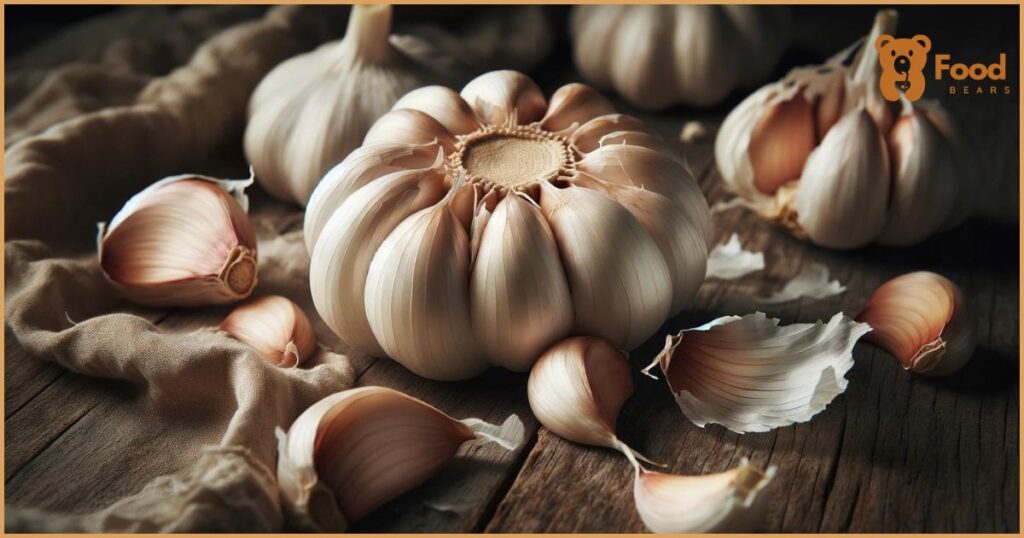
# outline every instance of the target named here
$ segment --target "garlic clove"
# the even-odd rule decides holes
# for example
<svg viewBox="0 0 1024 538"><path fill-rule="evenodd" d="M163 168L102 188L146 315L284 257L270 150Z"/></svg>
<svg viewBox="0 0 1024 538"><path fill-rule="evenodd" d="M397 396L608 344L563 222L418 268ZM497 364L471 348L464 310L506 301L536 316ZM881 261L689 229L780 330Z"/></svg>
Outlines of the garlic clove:
<svg viewBox="0 0 1024 538"><path fill-rule="evenodd" d="M614 43L606 37L612 34L612 30L619 27L624 14L631 6L619 5L593 6L588 5L576 5L572 11L570 17L570 28L573 39L578 45L573 47L574 63L584 78L603 88L612 87L611 70L607 68L608 60L612 55Z"/></svg>
<svg viewBox="0 0 1024 538"><path fill-rule="evenodd" d="M422 112L435 119L440 123L453 135L465 135L482 127L470 107L457 92L444 86L433 85L416 89L408 93L397 101L392 109L410 109Z"/></svg>
<svg viewBox="0 0 1024 538"><path fill-rule="evenodd" d="M980 179L981 167L978 156L973 149L972 141L964 137L962 127L945 108L941 107L937 102L922 100L914 103L915 111L923 112L927 119L943 136L946 142L952 146L955 160L959 186L971 186L971 188L958 188L955 203L942 225L943 230L951 228L963 222L976 208L978 201L978 193L984 189L973 186L984 185Z"/></svg>
<svg viewBox="0 0 1024 538"><path fill-rule="evenodd" d="M451 133L438 121L425 113L418 110L406 109L395 109L381 116L370 128L363 141L363 146L380 143L404 143L412 145L420 145L434 143L440 144L444 149L446 154L453 153L455 145L455 140Z"/></svg>
<svg viewBox="0 0 1024 538"><path fill-rule="evenodd" d="M522 443L524 431L521 421L514 414L499 427L476 419L456 420L428 404L396 391L380 387L363 387L333 394L311 406L296 419L286 434L278 428L279 450L277 474L283 501L289 516L300 527L320 531L343 531L349 522L356 521L388 501L424 482L435 474L464 446L494 442L510 451Z"/></svg>
<svg viewBox="0 0 1024 538"><path fill-rule="evenodd" d="M528 371L539 355L553 343L570 332L574 320L572 300L554 237L539 209L519 195L509 195L498 203L483 229L470 280L470 296L473 330L482 350L491 363L516 371Z"/></svg>
<svg viewBox="0 0 1024 538"><path fill-rule="evenodd" d="M856 322L839 313L827 323L779 325L779 319L769 319L762 312L743 316L726 316L666 338L665 348L643 372L660 366L681 410L692 422L701 427L709 423L718 423L737 433L759 432L806 421L821 411L847 387L845 374L853 365L852 348L859 338L871 330L868 324Z"/></svg>
<svg viewBox="0 0 1024 538"><path fill-rule="evenodd" d="M576 149L585 154L595 150L602 145L601 140L607 135L618 132L635 131L644 132L656 137L656 133L652 132L647 124L635 117L624 114L613 113L597 117L584 123L569 136L569 141Z"/></svg>
<svg viewBox="0 0 1024 538"><path fill-rule="evenodd" d="M622 14L617 31L607 36L612 43L606 62L613 67L610 71L611 84L626 101L639 108L650 110L664 108L679 100L677 89L663 79L665 66L673 64L673 49L661 45L670 41L676 29L673 25L674 6L639 5L630 7Z"/></svg>
<svg viewBox="0 0 1024 538"><path fill-rule="evenodd" d="M554 433L573 442L622 450L632 453L615 435L615 426L622 405L633 393L632 375L629 362L621 352L602 339L591 337L574 337L559 342L543 353L531 370L528 382L528 397L531 409L541 424Z"/></svg>
<svg viewBox="0 0 1024 538"><path fill-rule="evenodd" d="M575 329L580 332L604 338L617 347L631 349L652 335L666 317L671 306L672 284L668 266L656 243L630 212L602 193L578 187L559 188L544 182L541 186L540 205L554 234L569 282L575 311Z"/></svg>
<svg viewBox="0 0 1024 538"><path fill-rule="evenodd" d="M310 263L310 287L315 306L325 323L348 345L373 356L385 356L385 352L374 335L367 318L365 295L371 262L378 249L392 231L402 222L413 214L438 202L444 195L444 180L440 152L437 148L437 160L432 167L392 172L358 190L337 209L324 226L321 236L324 240L314 248Z"/></svg>
<svg viewBox="0 0 1024 538"><path fill-rule="evenodd" d="M647 528L657 533L750 532L759 531L769 498L766 490L775 474L775 468L771 467L764 471L750 464L744 457L739 466L725 472L699 476L681 476L649 471L635 463L634 498L638 513Z"/></svg>
<svg viewBox="0 0 1024 538"><path fill-rule="evenodd" d="M711 227L709 210L702 198L693 205L695 209L685 208L663 196L654 192L636 187L602 183L581 173L573 182L577 185L603 191L628 210L652 237L666 260L673 285L670 315L676 315L693 300L702 284L707 270L707 245L701 230Z"/></svg>
<svg viewBox="0 0 1024 538"><path fill-rule="evenodd" d="M870 325L873 330L865 339L882 347L894 355L908 371L928 376L940 376L952 373L962 367L973 355L977 343L976 329L963 293L955 284L938 274L922 271L899 276L885 283L874 292L857 319Z"/></svg>
<svg viewBox="0 0 1024 538"><path fill-rule="evenodd" d="M942 228L954 208L958 195L958 170L955 151L946 138L931 122L923 111L915 110L909 101L905 101L905 112L896 120L888 136L889 148L893 166L893 185L886 224L877 240L880 244L897 245L911 245L922 241Z"/></svg>
<svg viewBox="0 0 1024 538"><path fill-rule="evenodd" d="M587 154L577 164L577 170L606 182L637 187L651 190L688 206L700 189L687 167L679 160L645 147L615 144L603 146Z"/></svg>
<svg viewBox="0 0 1024 538"><path fill-rule="evenodd" d="M253 348L263 359L272 364L284 367L296 367L314 353L317 341L315 333L309 320L301 309L291 301L284 297L275 295L269 295L248 300L234 309L220 325L220 329Z"/></svg>
<svg viewBox="0 0 1024 538"><path fill-rule="evenodd" d="M753 272L763 270L765 266L764 256L763 252L755 252L744 250L740 242L738 234L733 233L728 241L713 248L708 256L706 278L714 278L724 280L731 280L739 278Z"/></svg>
<svg viewBox="0 0 1024 538"><path fill-rule="evenodd" d="M614 106L599 92L589 86L578 83L570 83L558 89L551 97L547 111L541 122L541 127L549 131L555 132L570 128L574 124L581 125L595 118L616 112Z"/></svg>
<svg viewBox="0 0 1024 538"><path fill-rule="evenodd" d="M743 56L739 41L735 38L737 30L721 6L709 5L674 6L674 39L675 93L668 103L682 102L698 106L711 106L722 101L736 86L741 76ZM652 70L658 76L662 75L661 65L656 64ZM668 87L672 85L653 81L657 85ZM644 104L646 109L654 106Z"/></svg>
<svg viewBox="0 0 1024 538"><path fill-rule="evenodd" d="M873 119L862 106L848 112L829 132L808 158L795 195L794 206L800 228L817 244L831 248L848 249L865 245L877 237L885 225L889 196L890 182L888 157L884 142Z"/></svg>
<svg viewBox="0 0 1024 538"><path fill-rule="evenodd" d="M347 198L367 184L387 174L401 170L426 167L436 160L440 148L439 144L412 145L401 143L383 143L359 147L328 172L319 183L309 199L304 218L304 238L307 249L311 256L316 242L328 220Z"/></svg>
<svg viewBox="0 0 1024 538"><path fill-rule="evenodd" d="M419 375L433 380L456 380L470 378L488 367L474 338L469 304L470 246L466 230L449 203L458 198L457 187L453 187L446 199L405 219L384 240L373 257L366 280L365 303L367 318L374 335L386 354Z"/></svg>
<svg viewBox="0 0 1024 538"><path fill-rule="evenodd" d="M814 107L800 93L796 93L792 98L778 101L767 107L765 112L751 132L748 150L753 172L753 185L761 192L767 195L774 195L781 186L800 177L808 157L815 148L816 142Z"/></svg>
<svg viewBox="0 0 1024 538"><path fill-rule="evenodd" d="M488 72L470 81L463 89L460 94L480 119L491 125L500 126L512 121L521 126L541 119L547 108L547 103L541 91L530 78L519 72L508 70Z"/></svg>
<svg viewBox="0 0 1024 538"><path fill-rule="evenodd" d="M132 302L153 306L192 306L229 303L248 297L256 283L256 239L246 212L247 202L244 191L254 180L219 180L202 176L182 175L163 179L136 195L114 216L109 225L100 224L98 241L99 262L105 276Z"/></svg>
<svg viewBox="0 0 1024 538"><path fill-rule="evenodd" d="M759 124L771 103L777 96L776 85L768 85L758 90L745 99L725 117L716 137L714 151L716 165L727 188L739 196L754 203L767 203L769 197L755 187L753 166L748 151L753 131ZM772 133L784 138L786 133Z"/></svg>

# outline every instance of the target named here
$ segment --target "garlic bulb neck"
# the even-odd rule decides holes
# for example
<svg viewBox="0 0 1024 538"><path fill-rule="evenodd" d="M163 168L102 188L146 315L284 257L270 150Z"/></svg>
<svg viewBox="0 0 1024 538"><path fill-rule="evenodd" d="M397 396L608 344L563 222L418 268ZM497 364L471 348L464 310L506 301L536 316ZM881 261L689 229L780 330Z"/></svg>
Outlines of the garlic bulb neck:
<svg viewBox="0 0 1024 538"><path fill-rule="evenodd" d="M877 85L879 71L878 54L874 44L880 35L887 34L895 34L898 22L898 12L891 9L885 9L879 11L876 15L871 31L862 43L860 52L854 60L851 68L853 80L859 83Z"/></svg>
<svg viewBox="0 0 1024 538"><path fill-rule="evenodd" d="M382 63L388 60L392 54L392 49L389 43L389 37L391 32L392 10L391 5L354 5L349 19L346 34L340 46L348 50L353 57L368 63Z"/></svg>
<svg viewBox="0 0 1024 538"><path fill-rule="evenodd" d="M460 136L455 151L451 157L451 166L457 173L461 172L468 182L482 187L484 194L491 191L506 193L510 191L524 191L543 182L549 182L561 177L571 175L575 168L575 157L569 142L565 137L545 130L536 124L513 126L486 126L466 135Z"/></svg>

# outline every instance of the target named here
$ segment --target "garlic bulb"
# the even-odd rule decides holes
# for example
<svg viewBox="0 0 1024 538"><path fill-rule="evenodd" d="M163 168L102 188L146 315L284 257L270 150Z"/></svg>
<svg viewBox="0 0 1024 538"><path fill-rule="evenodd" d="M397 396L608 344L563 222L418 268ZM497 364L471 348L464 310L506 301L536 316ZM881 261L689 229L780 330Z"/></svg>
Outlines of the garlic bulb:
<svg viewBox="0 0 1024 538"><path fill-rule="evenodd" d="M637 119L615 114L607 100L591 88L573 83L556 91L549 104L532 80L515 71L494 71L471 81L460 94L439 86L422 87L407 94L370 129L366 143L328 173L312 195L306 214L305 238L311 252L310 284L315 306L328 325L351 346L373 355L390 356L423 377L446 380L468 378L493 365L526 372L546 348L573 332L601 337L618 348L631 348L651 336L668 317L690 304L704 278L710 223L710 210L689 170L667 145Z"/></svg>
<svg viewBox="0 0 1024 538"><path fill-rule="evenodd" d="M870 325L873 330L865 339L877 344L893 354L908 371L928 376L940 376L952 373L962 367L972 357L976 347L976 329L963 293L954 283L935 273L920 271L899 276L885 283L874 292L857 319Z"/></svg>
<svg viewBox="0 0 1024 538"><path fill-rule="evenodd" d="M493 442L511 451L521 444L524 433L522 422L513 414L499 427L476 419L456 420L424 402L390 389L379 387L364 387L336 393L312 405L296 419L286 434L278 428L279 449L277 477L287 513L296 525L316 531L343 531L350 522L360 519L381 505L424 482L434 475L463 447Z"/></svg>
<svg viewBox="0 0 1024 538"><path fill-rule="evenodd" d="M967 209L957 204L970 179L967 155L943 111L937 105L925 103L912 104L902 97L903 108L898 117L879 91L880 66L875 41L894 31L897 18L895 10L880 11L864 46L848 65L844 54L821 66L794 69L783 80L763 87L738 105L724 121L715 142L715 159L727 187L740 197L743 205L790 230L796 236L830 248L853 249L873 242L895 245L914 244L955 223Z"/></svg>
<svg viewBox="0 0 1024 538"><path fill-rule="evenodd" d="M774 6L717 6L701 5L659 6L629 5L592 5L574 7L571 23L575 63L584 77L597 86L613 88L632 105L649 110L663 109L675 104L710 106L720 102L737 87L762 81L774 68L788 40L788 10Z"/></svg>
<svg viewBox="0 0 1024 538"><path fill-rule="evenodd" d="M291 301L281 296L271 295L251 299L236 307L221 324L220 329L254 348L261 357L272 364L284 367L295 367L302 363L316 350L316 335L309 320L300 308Z"/></svg>
<svg viewBox="0 0 1024 538"><path fill-rule="evenodd" d="M192 306L231 303L248 297L256 283L256 238L247 215L248 201L244 191L254 180L223 180L197 175L182 175L165 178L132 197L108 224L100 223L97 242L99 262L104 274L126 298L135 303L153 306Z"/></svg>

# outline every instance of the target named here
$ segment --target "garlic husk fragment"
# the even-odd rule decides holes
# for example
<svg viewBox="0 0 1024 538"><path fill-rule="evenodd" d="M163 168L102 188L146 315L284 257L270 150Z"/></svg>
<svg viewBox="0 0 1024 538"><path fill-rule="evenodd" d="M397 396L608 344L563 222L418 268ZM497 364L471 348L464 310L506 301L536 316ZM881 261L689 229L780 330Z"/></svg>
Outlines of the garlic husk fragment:
<svg viewBox="0 0 1024 538"><path fill-rule="evenodd" d="M197 175L182 175L165 178L132 197L108 224L100 223L97 241L99 262L104 274L126 298L135 303L152 306L193 306L230 303L248 297L256 283L256 239L247 215L248 201L244 191L254 180L223 180Z"/></svg>
<svg viewBox="0 0 1024 538"><path fill-rule="evenodd" d="M713 248L708 256L706 267L706 278L712 278L724 280L731 280L739 278L753 272L763 270L765 266L764 253L744 250L740 242L738 234L733 233L728 241Z"/></svg>
<svg viewBox="0 0 1024 538"><path fill-rule="evenodd" d="M826 323L779 325L779 320L768 318L761 312L744 316L726 316L666 338L665 348L643 372L660 366L680 408L691 421L701 427L709 423L718 423L737 433L768 431L775 428L806 421L821 411L847 387L845 374L853 366L852 349L857 340L871 330L868 324L856 322L840 313Z"/></svg>
<svg viewBox="0 0 1024 538"><path fill-rule="evenodd" d="M699 476L680 476L645 470L635 459L634 499L637 510L646 527L655 533L754 532L760 529L769 498L766 488L770 485L775 473L774 466L762 471L743 457L739 466L724 472Z"/></svg>
<svg viewBox="0 0 1024 538"><path fill-rule="evenodd" d="M976 329L963 293L959 287L941 275L924 271L899 276L885 283L874 292L857 319L870 325L873 331L865 338L892 353L908 371L928 376L948 375L961 368L973 356L977 341Z"/></svg>
<svg viewBox="0 0 1024 538"><path fill-rule="evenodd" d="M803 298L821 299L845 293L846 287L837 280L831 280L827 266L819 263L810 263L801 267L800 272L780 289L767 296L754 298L758 302L764 304L775 304L787 302Z"/></svg>
<svg viewBox="0 0 1024 538"><path fill-rule="evenodd" d="M296 419L286 434L278 428L279 450L277 476L286 510L293 523L303 528L318 531L344 531L348 523L360 519L381 505L422 483L434 475L464 446L493 442L511 451L521 444L524 434L522 422L513 414L499 427L476 419L456 420L428 404L396 391L380 387L364 387L336 393L312 405Z"/></svg>
<svg viewBox="0 0 1024 538"><path fill-rule="evenodd" d="M235 308L221 324L220 329L253 348L263 359L272 364L283 367L296 367L312 355L316 348L317 339L311 323L302 310L293 302L282 296L271 295L250 299Z"/></svg>

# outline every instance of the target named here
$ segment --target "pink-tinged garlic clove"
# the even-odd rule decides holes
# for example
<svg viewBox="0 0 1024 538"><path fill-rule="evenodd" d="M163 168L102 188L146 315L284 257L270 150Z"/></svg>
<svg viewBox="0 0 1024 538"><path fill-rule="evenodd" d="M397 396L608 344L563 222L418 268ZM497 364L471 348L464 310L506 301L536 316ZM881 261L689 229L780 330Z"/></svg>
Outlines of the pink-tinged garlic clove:
<svg viewBox="0 0 1024 538"><path fill-rule="evenodd" d="M193 306L230 303L246 298L256 284L256 238L246 212L248 204L244 191L254 180L221 180L197 175L182 175L163 179L131 198L108 224L101 224L98 240L99 262L104 274L126 298L135 303L153 306Z"/></svg>
<svg viewBox="0 0 1024 538"><path fill-rule="evenodd" d="M767 195L774 195L779 188L787 183L799 179L808 157L816 146L815 120L815 109L804 97L802 93L796 93L791 99L779 101L769 106L751 133L748 150L753 172L753 183L758 190Z"/></svg>
<svg viewBox="0 0 1024 538"><path fill-rule="evenodd" d="M263 359L272 364L283 367L296 367L315 352L317 340L315 333L309 320L303 311L293 302L282 296L270 295L251 299L235 308L221 324L220 329L253 348Z"/></svg>
<svg viewBox="0 0 1024 538"><path fill-rule="evenodd" d="M921 271L899 276L885 283L875 291L856 319L872 326L873 331L865 338L892 353L908 371L928 376L941 376L955 372L970 360L976 348L976 328L964 296L959 287L943 276L931 272Z"/></svg>

